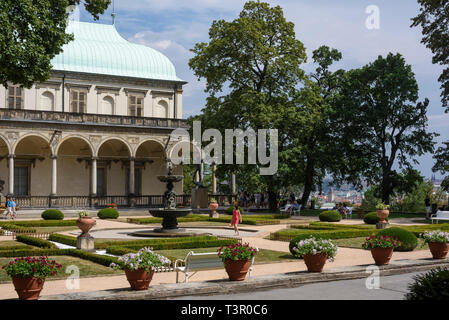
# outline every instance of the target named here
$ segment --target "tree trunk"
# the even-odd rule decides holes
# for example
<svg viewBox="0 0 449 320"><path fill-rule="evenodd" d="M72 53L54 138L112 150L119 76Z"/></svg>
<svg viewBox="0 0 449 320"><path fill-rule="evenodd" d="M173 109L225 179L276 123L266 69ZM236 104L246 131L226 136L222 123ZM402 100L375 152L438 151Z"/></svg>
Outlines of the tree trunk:
<svg viewBox="0 0 449 320"><path fill-rule="evenodd" d="M306 207L307 203L308 200L313 188L314 172L314 167L312 161L307 156L307 162L305 174L304 189L302 197L300 201L301 207L304 208Z"/></svg>
<svg viewBox="0 0 449 320"><path fill-rule="evenodd" d="M382 202L386 204L389 204L390 202L391 188L391 183L389 178L387 177L385 177L382 179L381 188Z"/></svg>

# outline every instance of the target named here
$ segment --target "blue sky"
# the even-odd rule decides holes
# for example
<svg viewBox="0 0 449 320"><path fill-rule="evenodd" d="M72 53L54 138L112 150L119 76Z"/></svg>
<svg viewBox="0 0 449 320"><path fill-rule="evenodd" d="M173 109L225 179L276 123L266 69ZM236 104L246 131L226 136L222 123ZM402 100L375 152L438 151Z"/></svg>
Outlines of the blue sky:
<svg viewBox="0 0 449 320"><path fill-rule="evenodd" d="M410 28L411 20L420 10L416 0L369 0L280 0L268 1L271 5L281 5L287 19L295 24L296 37L304 43L309 57L312 51L322 45L327 45L341 51L344 59L335 66L344 69L358 68L376 59L379 54L384 56L390 52L403 54L406 60L412 67L419 85L421 101L426 97L430 99L429 118L429 130L440 133L439 142L449 139L449 114L445 114L440 101L440 85L437 80L442 70L442 66L432 65L432 53L420 43L422 37L420 28ZM150 46L166 54L176 67L178 77L189 82L184 88L183 108L185 118L199 113L205 102L204 82L198 82L187 64L192 55L189 50L198 42L208 42L208 30L213 20L224 19L229 21L235 19L241 10L245 1L235 0L192 0L188 1L176 0L115 0L116 26L119 33L130 41ZM364 24L369 15L365 12L368 5L377 5L380 11L380 30L368 30ZM425 176L430 177L433 164L432 155L427 155L418 159L420 163L418 168ZM100 23L111 23L112 6L100 19ZM81 10L81 20L92 22L93 18ZM311 71L311 65L308 63L303 66L306 71Z"/></svg>

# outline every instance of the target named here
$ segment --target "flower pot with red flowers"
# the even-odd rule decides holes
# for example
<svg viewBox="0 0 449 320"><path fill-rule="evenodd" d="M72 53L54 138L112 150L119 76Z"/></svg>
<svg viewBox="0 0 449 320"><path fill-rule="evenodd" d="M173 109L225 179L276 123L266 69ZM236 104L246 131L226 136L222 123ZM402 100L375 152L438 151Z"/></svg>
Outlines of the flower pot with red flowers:
<svg viewBox="0 0 449 320"><path fill-rule="evenodd" d="M171 262L168 258L154 252L149 248L145 247L140 249L137 253L132 253L126 254L118 258L118 264L113 263L109 266L115 269L125 270L126 277L130 285L133 290L144 290L148 289L156 268L166 267L170 266Z"/></svg>
<svg viewBox="0 0 449 320"><path fill-rule="evenodd" d="M419 236L424 239L424 243L427 243L431 252L433 259L445 259L449 251L449 232L443 232L439 230L435 231L427 231Z"/></svg>
<svg viewBox="0 0 449 320"><path fill-rule="evenodd" d="M108 208L112 208L116 210L117 210L117 204L115 203L111 203L107 205Z"/></svg>
<svg viewBox="0 0 449 320"><path fill-rule="evenodd" d="M236 243L238 244L232 244L218 249L218 256L222 259L226 271L230 280L233 281L241 281L245 279L250 267L253 264L255 256L259 250L257 248L253 248L246 244Z"/></svg>
<svg viewBox="0 0 449 320"><path fill-rule="evenodd" d="M299 241L292 249L293 252L295 252L295 256L299 258L303 258L309 272L322 272L322 271L327 260L333 262L337 253L338 248L331 240L321 239L315 239L314 237L310 237L310 238Z"/></svg>
<svg viewBox="0 0 449 320"><path fill-rule="evenodd" d="M81 230L83 235L84 235L88 234L89 230L96 224L96 222L93 218L89 216L89 212L85 211L78 212L79 218L77 221L77 225Z"/></svg>
<svg viewBox="0 0 449 320"><path fill-rule="evenodd" d="M383 202L379 202L376 206L376 213L379 219L379 224L387 224L386 218L389 216L389 205L384 204Z"/></svg>
<svg viewBox="0 0 449 320"><path fill-rule="evenodd" d="M48 257L21 257L10 261L8 264L3 266L9 276L11 276L13 284L20 300L37 300L43 288L46 277L55 275L62 265L53 260L49 260Z"/></svg>
<svg viewBox="0 0 449 320"><path fill-rule="evenodd" d="M218 208L218 203L216 199L212 198L210 201L209 207L211 210L210 218L218 218L219 216L216 211Z"/></svg>
<svg viewBox="0 0 449 320"><path fill-rule="evenodd" d="M392 257L394 248L399 247L402 243L395 238L390 236L378 236L372 235L366 239L362 246L362 248L367 250L371 250L372 256L374 260L376 265L388 265Z"/></svg>

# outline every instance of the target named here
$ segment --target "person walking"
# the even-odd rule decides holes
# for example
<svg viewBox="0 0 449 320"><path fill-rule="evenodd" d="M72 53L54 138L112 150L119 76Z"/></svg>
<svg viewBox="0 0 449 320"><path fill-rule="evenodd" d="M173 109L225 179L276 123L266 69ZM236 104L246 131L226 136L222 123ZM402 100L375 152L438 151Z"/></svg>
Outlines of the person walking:
<svg viewBox="0 0 449 320"><path fill-rule="evenodd" d="M14 220L16 216L16 203L14 202L12 197L9 197L7 202L6 205L6 217L10 216L12 220Z"/></svg>
<svg viewBox="0 0 449 320"><path fill-rule="evenodd" d="M238 225L240 221L241 224L242 222L242 217L239 208L237 204L235 204L234 207L232 218L230 226L232 226L234 227L235 235L239 235Z"/></svg>

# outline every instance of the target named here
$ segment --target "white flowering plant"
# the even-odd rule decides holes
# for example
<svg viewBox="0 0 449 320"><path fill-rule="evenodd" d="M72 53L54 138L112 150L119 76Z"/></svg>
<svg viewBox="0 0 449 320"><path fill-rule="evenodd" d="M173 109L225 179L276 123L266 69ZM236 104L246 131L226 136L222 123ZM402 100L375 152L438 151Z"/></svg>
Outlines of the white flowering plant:
<svg viewBox="0 0 449 320"><path fill-rule="evenodd" d="M140 249L137 253L129 253L122 256L118 258L118 263L111 263L110 267L121 270L125 269L134 270L145 269L149 271L155 270L159 267L168 266L171 264L171 260L166 257L156 253L151 248L145 247Z"/></svg>
<svg viewBox="0 0 449 320"><path fill-rule="evenodd" d="M449 232L444 232L440 230L436 230L438 231L425 231L424 233L420 234L420 236L424 241L426 243L434 242L439 243L449 243Z"/></svg>
<svg viewBox="0 0 449 320"><path fill-rule="evenodd" d="M321 239L315 239L314 237L310 237L310 238L299 241L292 249L297 257L300 258L304 257L304 255L309 254L315 255L319 253L326 253L330 262L334 261L336 255L339 248L331 240Z"/></svg>

